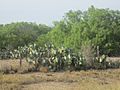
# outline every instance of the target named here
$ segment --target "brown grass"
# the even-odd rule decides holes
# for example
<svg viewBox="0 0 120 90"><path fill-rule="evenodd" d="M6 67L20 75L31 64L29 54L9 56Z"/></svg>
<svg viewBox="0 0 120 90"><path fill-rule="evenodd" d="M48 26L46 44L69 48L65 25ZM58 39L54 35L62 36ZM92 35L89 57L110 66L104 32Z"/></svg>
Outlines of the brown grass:
<svg viewBox="0 0 120 90"><path fill-rule="evenodd" d="M11 90L11 88L13 88L12 90L57 90L55 89L60 90L120 90L120 69L114 69L116 70L111 70L99 71L95 70L97 71L92 70L88 71L72 72L64 72L48 73L44 73L36 72L38 73L21 74L13 74L1 75L0 81L3 81L0 83L2 87L1 86L0 90Z"/></svg>
<svg viewBox="0 0 120 90"><path fill-rule="evenodd" d="M12 73L10 74L19 73L25 73L30 72L28 70L34 67L33 65L29 65L26 61L27 60L23 60L22 63L22 67L20 67L19 60L18 59L16 60L0 60L0 72L2 72L6 74Z"/></svg>
<svg viewBox="0 0 120 90"><path fill-rule="evenodd" d="M40 72L32 73L18 74L20 73L12 74L0 74L0 90L120 90L120 69L110 69L108 70L96 70L80 71L74 72L76 71L70 72L69 71L63 72L52 72L46 73ZM15 63L8 63L12 61L8 61L7 63L8 65L6 66L9 66L9 64L13 65L17 65L15 61ZM6 62L0 61L0 65L3 64L5 64ZM18 65L19 67L19 64Z"/></svg>

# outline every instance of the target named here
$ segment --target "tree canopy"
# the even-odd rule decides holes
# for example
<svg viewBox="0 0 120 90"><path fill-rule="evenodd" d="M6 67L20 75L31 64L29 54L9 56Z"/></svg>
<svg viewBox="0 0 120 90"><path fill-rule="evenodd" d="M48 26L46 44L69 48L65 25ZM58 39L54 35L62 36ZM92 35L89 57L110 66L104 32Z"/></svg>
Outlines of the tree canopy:
<svg viewBox="0 0 120 90"><path fill-rule="evenodd" d="M0 47L3 48L13 49L18 47L19 46L29 45L27 44L31 43L35 42L38 37L39 36L45 34L51 30L51 27L49 27L45 25L40 24L38 25L34 23L21 22L19 23L13 23L4 25L0 25Z"/></svg>
<svg viewBox="0 0 120 90"><path fill-rule="evenodd" d="M31 23L24 22L7 24L5 25L0 24L0 48L6 48L13 49L19 47L17 46L22 46L35 42L36 44L41 46L45 44L46 43L51 43L58 47L64 46L65 47L75 49L73 50L77 51L81 50L82 46L89 44L95 48L98 46L99 46L100 52L100 54L106 54L110 56L115 56L120 55L120 30L120 11L116 10L104 9L100 9L96 8L93 6L92 6L85 11L79 11L81 10L75 11L70 10L68 13L66 13L63 19L59 21L54 22L54 26L52 27L47 26L47 25Z"/></svg>
<svg viewBox="0 0 120 90"><path fill-rule="evenodd" d="M90 44L95 47L99 46L100 50L100 53L103 54L103 53L111 56L114 55L120 55L120 35L120 11L116 10L102 9L94 8L96 7L92 6L91 7L87 9L89 10L83 12L79 10L77 11L69 11L69 12L65 14L64 18L59 22L55 23L55 25L53 29L46 35L41 37L39 37L39 40L44 37L45 40L51 42L56 46L63 46L72 48L76 50L80 50L82 45L90 43L88 44Z"/></svg>

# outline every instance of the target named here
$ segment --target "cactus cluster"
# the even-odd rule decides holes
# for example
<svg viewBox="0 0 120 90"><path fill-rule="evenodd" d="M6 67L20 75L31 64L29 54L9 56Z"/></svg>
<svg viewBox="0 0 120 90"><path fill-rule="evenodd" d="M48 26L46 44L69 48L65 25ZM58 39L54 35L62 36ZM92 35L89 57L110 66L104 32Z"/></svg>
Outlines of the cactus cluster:
<svg viewBox="0 0 120 90"><path fill-rule="evenodd" d="M16 59L25 59L28 63L33 64L34 64L35 68L38 69L40 67L45 66L43 67L48 67L49 69L53 71L57 71L71 69L76 69L80 68L80 65L81 67L85 59L84 58L81 54L74 53L72 49L67 48L63 47L57 48L52 44L48 44L48 46L46 43L44 47L40 47L35 44L29 44L29 45L22 47L18 47L17 49L10 51L8 51L10 55L9 54L9 58Z"/></svg>
<svg viewBox="0 0 120 90"><path fill-rule="evenodd" d="M53 47L55 46L51 44L47 45L43 46L45 47L36 47L38 46L34 44L32 45L28 45L27 49L25 50L27 50L26 59L28 62L34 64L36 68L39 68L40 66L44 66L49 68L50 70L55 71L65 70L73 68L75 69L79 67L83 63L84 59L81 54L77 55L79 54L73 53L73 51L71 49L62 47L60 48Z"/></svg>
<svg viewBox="0 0 120 90"><path fill-rule="evenodd" d="M58 48L56 47L52 44L48 44L48 46L46 43L44 47L40 47L35 44L30 44L28 45L23 47L19 47L16 49L11 51L9 50L5 50L5 54L1 54L0 52L0 55L1 59L5 58L20 59L20 65L22 65L22 59L26 60L29 64L33 64L34 65L36 70L37 70L41 67L46 67L50 70L53 71L70 70L75 70L88 69L92 68L93 69L104 69L113 67L113 65L117 65L112 63L114 62L110 62L106 61L106 57L107 56L103 55L100 57L94 57L93 62L91 65L88 64L83 54L79 53L81 52L75 53L72 49L63 47ZM119 66L120 66L120 65L116 64Z"/></svg>

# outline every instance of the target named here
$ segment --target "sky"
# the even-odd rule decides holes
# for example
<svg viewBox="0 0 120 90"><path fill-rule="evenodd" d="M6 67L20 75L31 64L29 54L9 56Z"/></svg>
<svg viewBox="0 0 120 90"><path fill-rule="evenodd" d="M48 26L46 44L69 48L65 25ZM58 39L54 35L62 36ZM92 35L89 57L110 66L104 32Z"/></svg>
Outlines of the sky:
<svg viewBox="0 0 120 90"><path fill-rule="evenodd" d="M52 25L52 22L55 21L59 21L65 14L67 12L70 10L80 10L84 11L88 9L91 5L95 6L97 8L109 8L115 10L120 10L120 0L0 0L0 24L7 24L13 22L23 22L21 21L28 22L32 22L40 24L43 24Z"/></svg>

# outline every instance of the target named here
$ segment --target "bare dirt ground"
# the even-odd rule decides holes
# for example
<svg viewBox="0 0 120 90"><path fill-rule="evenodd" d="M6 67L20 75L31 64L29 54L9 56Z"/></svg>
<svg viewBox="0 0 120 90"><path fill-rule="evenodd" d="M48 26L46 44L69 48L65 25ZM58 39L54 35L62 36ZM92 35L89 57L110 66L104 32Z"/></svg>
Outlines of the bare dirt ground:
<svg viewBox="0 0 120 90"><path fill-rule="evenodd" d="M82 71L84 70L79 71L75 71L69 72L70 71L60 72L50 72L46 73L38 72L34 72L22 74L17 73L15 74L0 74L0 90L120 90L120 69L110 69L106 70L94 70ZM4 61L6 62L5 63L3 61L0 61L0 65L3 64L8 66L11 65L16 66L16 64L19 69L19 64L17 65L18 61L17 62L13 61ZM7 62L7 64L5 64L6 63ZM25 67L27 67L26 65ZM3 69L3 66L2 67Z"/></svg>
<svg viewBox="0 0 120 90"><path fill-rule="evenodd" d="M53 72L47 73L35 72L37 73L20 74L13 74L1 75L1 80L0 84L1 86L0 90L120 90L120 69L115 69L113 70L106 70L102 71L92 70L87 71L71 72L57 72L53 73Z"/></svg>

